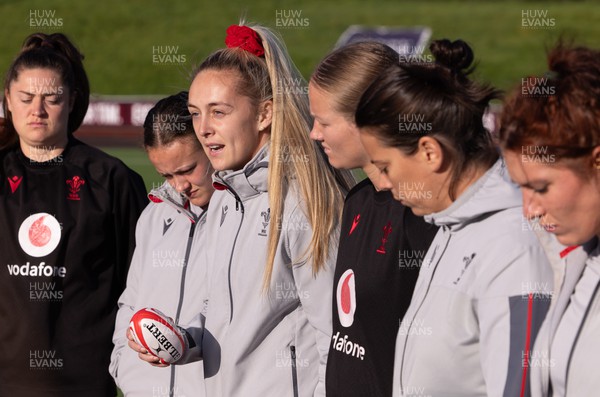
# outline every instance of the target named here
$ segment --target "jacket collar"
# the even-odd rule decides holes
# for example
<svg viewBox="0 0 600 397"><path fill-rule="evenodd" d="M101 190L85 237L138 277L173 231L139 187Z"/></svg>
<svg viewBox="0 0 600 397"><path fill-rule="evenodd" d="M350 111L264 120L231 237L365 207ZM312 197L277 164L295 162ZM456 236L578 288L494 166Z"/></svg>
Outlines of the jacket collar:
<svg viewBox="0 0 600 397"><path fill-rule="evenodd" d="M169 183L165 181L161 186L152 189L148 194L150 201L154 203L163 203L170 206L186 216L194 223L198 221L203 210L201 208L194 206L183 196L173 189ZM197 210L198 215L192 211L192 209Z"/></svg>
<svg viewBox="0 0 600 397"><path fill-rule="evenodd" d="M241 170L231 171L232 170L218 171L213 175L213 186L218 190L229 190L236 194L242 202L268 191L268 174L269 152L269 145L267 142L259 151Z"/></svg>
<svg viewBox="0 0 600 397"><path fill-rule="evenodd" d="M430 223L440 226L449 226L454 230L458 230L478 218L487 214L511 208L522 206L522 199L517 185L513 184L511 181L503 159L501 157L487 172L465 190L449 207L442 211L424 216L425 220Z"/></svg>

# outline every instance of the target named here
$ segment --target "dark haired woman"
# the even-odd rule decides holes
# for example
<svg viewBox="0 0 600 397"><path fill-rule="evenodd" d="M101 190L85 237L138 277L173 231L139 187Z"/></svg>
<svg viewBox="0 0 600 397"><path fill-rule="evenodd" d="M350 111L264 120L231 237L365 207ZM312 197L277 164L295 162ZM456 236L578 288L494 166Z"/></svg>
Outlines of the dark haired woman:
<svg viewBox="0 0 600 397"><path fill-rule="evenodd" d="M527 368L522 365L548 308L549 301L544 294L551 291L552 276L542 248L532 230L523 227L521 199L517 187L511 183L503 161L499 157L490 135L482 126L482 117L490 100L499 95L492 87L480 85L467 77L474 54L464 41L434 41L430 48L436 63L394 65L380 75L364 94L358 106L356 120L361 132L361 139L373 163L382 171L379 186L391 190L395 198L440 228L424 259L410 305L400 327L397 338L394 387L396 395L466 396L518 396L527 383Z"/></svg>
<svg viewBox="0 0 600 397"><path fill-rule="evenodd" d="M91 396L115 396L116 388L108 372L117 299L124 287L129 262L133 253L135 223L146 202L143 180L118 160L75 139L72 134L80 125L86 112L89 98L89 85L82 63L82 56L69 40L60 33L49 35L38 33L28 37L20 53L10 66L5 79L4 110L7 120L0 141L6 145L0 153L0 228L3 234L0 240L0 256L6 268L0 274L0 308L1 336L0 394L8 396Z"/></svg>
<svg viewBox="0 0 600 397"><path fill-rule="evenodd" d="M600 295L598 291L600 282L600 143L600 51L582 47L575 47L559 44L550 53L548 59L550 72L544 77L526 80L524 86L507 101L502 119L500 138L508 169L513 180L521 186L525 212L528 218L536 219L542 228L555 235L558 241L569 248L557 251L550 243L545 246L554 265L557 294L540 333L534 354L529 363L532 370L532 394L536 396L596 396L600 387L600 378L589 373L600 366Z"/></svg>
<svg viewBox="0 0 600 397"><path fill-rule="evenodd" d="M211 176L212 168L194 132L192 120L187 108L188 102L187 91L160 100L149 112L144 122L144 146L150 160L156 169L165 179L165 183L149 192L150 203L140 216L136 230L136 247L127 279L127 287L119 299L119 308L113 340L115 344L111 362L111 374L126 397L169 396L204 396L202 361L182 366L172 366L169 370L153 367L138 359L137 354L126 346L128 340L126 334L130 320L135 312L146 307L151 307L175 315L175 321L190 322L203 308L204 301L198 298L199 289L205 288L203 274L206 265L199 259L204 248L200 241L204 232L208 203L214 191Z"/></svg>

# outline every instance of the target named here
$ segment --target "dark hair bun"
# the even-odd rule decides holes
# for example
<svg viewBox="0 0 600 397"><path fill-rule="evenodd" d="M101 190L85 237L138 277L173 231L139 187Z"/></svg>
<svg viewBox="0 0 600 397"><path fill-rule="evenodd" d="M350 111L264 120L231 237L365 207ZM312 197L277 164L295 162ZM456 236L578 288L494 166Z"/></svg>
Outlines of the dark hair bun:
<svg viewBox="0 0 600 397"><path fill-rule="evenodd" d="M434 56L437 64L439 64L447 68L456 73L462 72L465 74L469 74L469 69L474 59L473 51L467 43L460 39L452 42L447 39L442 39L431 42L429 49Z"/></svg>

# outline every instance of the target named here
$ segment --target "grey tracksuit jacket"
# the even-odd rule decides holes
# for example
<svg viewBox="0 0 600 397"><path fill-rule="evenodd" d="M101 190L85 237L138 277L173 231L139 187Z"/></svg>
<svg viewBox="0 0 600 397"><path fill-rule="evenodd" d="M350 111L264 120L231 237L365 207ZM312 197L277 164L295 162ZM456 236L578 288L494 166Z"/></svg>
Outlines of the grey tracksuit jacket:
<svg viewBox="0 0 600 397"><path fill-rule="evenodd" d="M333 244L327 266L314 276L310 262L304 259L312 234L310 225L303 211L299 195L292 183L285 198L281 230L269 291L265 293L262 289L266 258L269 223L274 221L270 216L267 187L268 161L268 144L241 170L217 172L213 178L217 190L212 197L207 216L206 261L208 265L208 303L205 311L192 323L185 325L195 344L184 361L203 358L207 395L213 397L324 396L325 368L331 334L331 306L334 262L337 245Z"/></svg>
<svg viewBox="0 0 600 397"><path fill-rule="evenodd" d="M139 218L136 229L136 245L128 275L126 288L120 298L113 341L115 345L111 358L110 372L119 387L127 397L180 397L205 396L202 363L195 363L185 366L172 366L168 368L156 368L139 359L137 354L127 346L126 331L133 313L145 307L153 307L172 317L177 321L190 322L203 308L204 302L197 296L205 287L205 263L201 261L201 252L205 248L202 243L205 219L205 214L201 208L183 202L181 196L165 182L160 188L152 190L149 195L151 201Z"/></svg>
<svg viewBox="0 0 600 397"><path fill-rule="evenodd" d="M600 365L600 294L599 290L600 278L600 248L597 237L578 247L566 247L561 245L551 236L545 236L540 232L540 239L543 243L555 273L555 291L551 307L536 342L530 365L532 375L531 390L534 397L592 396L600 394L600 378L593 373Z"/></svg>
<svg viewBox="0 0 600 397"><path fill-rule="evenodd" d="M549 296L552 290L552 272L540 243L522 216L521 197L518 187L511 183L504 162L500 159L449 207L443 211L426 216L426 221L441 226L423 261L410 306L400 326L396 346L394 396L519 396L528 375L523 370L523 358L530 349L550 303Z"/></svg>

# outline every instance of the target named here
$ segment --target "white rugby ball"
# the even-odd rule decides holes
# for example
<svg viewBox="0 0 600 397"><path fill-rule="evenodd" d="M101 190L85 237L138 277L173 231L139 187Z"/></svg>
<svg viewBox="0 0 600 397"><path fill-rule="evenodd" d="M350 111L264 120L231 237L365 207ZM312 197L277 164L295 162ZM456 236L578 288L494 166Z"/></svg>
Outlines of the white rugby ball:
<svg viewBox="0 0 600 397"><path fill-rule="evenodd" d="M132 317L130 323L130 330L136 342L141 345L151 354L159 358L162 364L167 364L174 363L182 357L185 347L184 339L182 334L169 318L159 311L152 308L144 308L135 313Z"/></svg>

